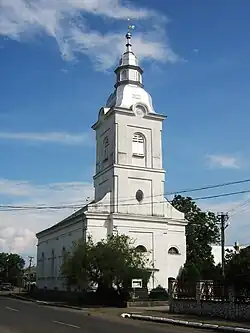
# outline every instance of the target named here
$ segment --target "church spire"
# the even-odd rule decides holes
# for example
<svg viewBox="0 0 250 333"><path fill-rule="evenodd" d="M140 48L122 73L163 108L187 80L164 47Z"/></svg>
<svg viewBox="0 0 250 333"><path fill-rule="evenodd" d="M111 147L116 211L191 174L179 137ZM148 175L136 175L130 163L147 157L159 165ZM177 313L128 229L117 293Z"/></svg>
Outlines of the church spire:
<svg viewBox="0 0 250 333"><path fill-rule="evenodd" d="M126 35L127 42L126 47L126 52L132 52L132 46L131 41L132 35L131 31L135 29L135 26L133 25L129 25L128 27L128 31Z"/></svg>
<svg viewBox="0 0 250 333"><path fill-rule="evenodd" d="M116 81L115 88L116 88L121 85L126 85L130 84L138 86L143 87L142 80L142 74L143 72L141 68L139 67L138 60L132 49L131 38L132 40L132 32L135 28L134 24L128 26L128 31L126 35L126 50L121 57L119 64L115 71L116 75Z"/></svg>

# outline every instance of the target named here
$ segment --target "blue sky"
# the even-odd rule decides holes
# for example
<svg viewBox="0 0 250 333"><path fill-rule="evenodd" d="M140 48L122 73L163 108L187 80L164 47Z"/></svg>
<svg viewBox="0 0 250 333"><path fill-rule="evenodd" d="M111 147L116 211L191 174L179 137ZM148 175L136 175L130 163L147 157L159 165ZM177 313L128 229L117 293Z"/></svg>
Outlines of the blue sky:
<svg viewBox="0 0 250 333"><path fill-rule="evenodd" d="M167 114L163 137L164 163L166 170L166 192L241 179L249 177L249 141L250 105L249 84L250 62L250 45L248 41L250 3L246 0L236 1L202 1L196 0L162 1L136 0L129 3L116 0L61 0L31 0L28 8L26 0L2 0L0 7L0 75L1 79L0 102L0 204L54 204L83 201L92 194L92 178L95 162L95 140L90 126L96 121L98 111L112 91L115 78L113 71L123 50L128 16L136 26L133 39L133 46L143 68L145 89L151 93L156 112ZM39 213L34 211L18 213L0 211L0 250L17 250L27 255L35 251L34 233L67 215L69 211ZM238 240L243 243L249 243L250 229L247 224L249 211L247 204L237 211L228 230L228 244ZM225 199L201 202L202 207L215 210L230 209L247 199L244 195ZM198 192L193 196L199 196L248 189L248 184L205 192Z"/></svg>

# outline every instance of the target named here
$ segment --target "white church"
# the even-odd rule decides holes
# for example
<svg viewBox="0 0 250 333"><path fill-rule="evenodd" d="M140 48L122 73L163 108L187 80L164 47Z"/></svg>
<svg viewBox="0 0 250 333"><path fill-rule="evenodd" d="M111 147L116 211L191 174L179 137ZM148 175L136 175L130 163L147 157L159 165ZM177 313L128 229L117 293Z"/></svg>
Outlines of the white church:
<svg viewBox="0 0 250 333"><path fill-rule="evenodd" d="M37 249L37 287L42 288L62 290L66 288L65 280L60 273L60 269L65 251L70 251L73 242L92 235L94 241L98 241L112 234L126 234L133 239L138 250L145 252L151 263L148 269L152 272L150 281L148 286L149 290L159 285L168 289L168 280L177 276L180 268L186 261L186 246L185 227L187 223L183 214L175 209L164 197L165 172L162 159L162 124L166 117L154 110L150 94L143 87L143 72L132 49L131 42L131 32L126 34L126 49L120 60L119 65L115 70L116 80L114 92L110 95L105 106L100 109L96 123L91 127L96 133L96 171L93 178L95 193L94 200L67 218L47 229L37 233L38 244Z"/></svg>

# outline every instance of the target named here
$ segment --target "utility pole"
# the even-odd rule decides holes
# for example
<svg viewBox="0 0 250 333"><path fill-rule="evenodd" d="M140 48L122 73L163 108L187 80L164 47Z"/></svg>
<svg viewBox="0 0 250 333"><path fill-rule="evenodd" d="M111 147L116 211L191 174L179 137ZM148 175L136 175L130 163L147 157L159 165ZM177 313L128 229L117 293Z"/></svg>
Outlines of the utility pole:
<svg viewBox="0 0 250 333"><path fill-rule="evenodd" d="M217 216L220 222L221 238L221 254L222 260L222 273L223 279L225 276L225 229L229 226L226 223L229 217L228 218L228 213L223 213L223 212L217 215Z"/></svg>
<svg viewBox="0 0 250 333"><path fill-rule="evenodd" d="M29 277L28 282L29 280L28 289L30 292L31 275L31 270L32 262L34 258L33 256L29 256L28 259L29 257Z"/></svg>
<svg viewBox="0 0 250 333"><path fill-rule="evenodd" d="M30 272L32 264L32 262L34 258L33 256L29 256L28 259L29 257L29 272Z"/></svg>

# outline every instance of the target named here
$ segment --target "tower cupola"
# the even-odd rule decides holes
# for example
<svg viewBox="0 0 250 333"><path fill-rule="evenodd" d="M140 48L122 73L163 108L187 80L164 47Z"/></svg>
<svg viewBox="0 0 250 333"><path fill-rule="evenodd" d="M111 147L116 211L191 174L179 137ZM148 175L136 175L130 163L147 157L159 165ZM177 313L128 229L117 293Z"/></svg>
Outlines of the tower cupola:
<svg viewBox="0 0 250 333"><path fill-rule="evenodd" d="M143 71L140 67L138 63L138 60L135 54L132 49L132 42L131 44L132 35L131 30L134 29L134 26L129 26L128 33L127 31L126 38L126 50L122 55L120 59L119 65L116 69L115 71L116 75L116 81L115 88L116 88L121 85L130 84L136 85L140 87L143 87L142 79L142 75Z"/></svg>
<svg viewBox="0 0 250 333"><path fill-rule="evenodd" d="M150 95L144 88L142 75L143 71L139 65L138 60L132 48L132 30L134 30L135 26L129 24L128 30L126 34L126 50L122 55L120 59L118 67L114 71L116 75L116 82L114 86L115 88L114 92L110 95L106 103L105 108L118 107L131 110L136 109L138 104L146 110L147 110L147 113L155 113L152 103L152 99Z"/></svg>

